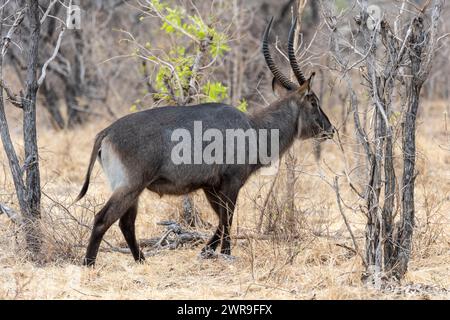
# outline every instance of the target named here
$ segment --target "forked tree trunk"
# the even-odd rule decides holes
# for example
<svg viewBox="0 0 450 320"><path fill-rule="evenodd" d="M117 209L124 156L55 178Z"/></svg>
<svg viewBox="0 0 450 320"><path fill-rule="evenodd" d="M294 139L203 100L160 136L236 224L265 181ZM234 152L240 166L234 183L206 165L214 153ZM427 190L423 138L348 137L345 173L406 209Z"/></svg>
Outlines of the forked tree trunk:
<svg viewBox="0 0 450 320"><path fill-rule="evenodd" d="M364 197L367 219L365 238L366 242L364 261L366 269L363 279L379 288L383 286L384 280L400 280L405 276L411 254L415 212L414 201L415 159L416 148L415 143L417 113L422 86L430 71L434 52L438 47L437 27L443 4L442 0L433 0L431 20L425 24L425 13L430 1L426 2L425 7L418 12L411 22L405 21L406 28L395 26L393 31L386 20L378 21L376 30L369 30L366 23L368 18L367 10L368 0L360 0L361 12L355 19L359 28L359 33L365 45L362 49L366 73L364 76L375 112L374 120L368 123L374 136L366 134L361 124L357 109L354 109L354 119L357 135L369 162L368 178L365 183ZM394 160L394 148L396 133L391 123L391 110L393 93L395 85L406 92L407 106L402 112L402 149L403 171L401 179L401 185L397 188ZM326 19L332 32L331 40L332 50L349 85L352 106L357 106L351 82L346 74L347 60L341 58L336 39L336 20L328 2L322 1ZM408 76L405 80L398 81L398 69L409 65ZM401 196L400 201L395 201L396 192L399 188ZM401 213L397 222L393 221L396 211ZM377 46L377 39L380 35L382 46ZM400 22L404 11L400 10ZM367 109L362 116L367 116ZM397 40L403 36L403 41Z"/></svg>
<svg viewBox="0 0 450 320"><path fill-rule="evenodd" d="M30 37L27 62L27 70L24 96L20 102L20 106L23 110L23 123L24 153L25 157L23 166L21 167L18 157L13 145L10 135L4 107L3 90L0 90L0 132L4 149L7 156L14 183L22 217L22 222L25 232L27 246L30 252L36 257L40 250L41 244L41 236L39 226L41 193L40 188L39 160L36 129L36 95L38 87L37 79L38 52L40 33L40 26L38 2L33 0L27 0L27 12L30 28ZM3 63L3 55L0 58L0 67ZM2 68L0 70L0 78L3 78ZM1 24L3 27L3 18Z"/></svg>
<svg viewBox="0 0 450 320"><path fill-rule="evenodd" d="M415 212L414 200L415 162L416 147L415 143L417 115L421 90L424 82L428 76L431 65L432 58L436 49L436 30L442 6L442 1L436 0L433 6L431 24L431 29L424 30L425 8L417 14L405 35L405 43L407 50L400 46L394 37L387 21L381 21L381 31L382 40L387 52L387 61L383 64L384 70L381 76L377 76L375 58L375 54L369 54L367 59L368 78L372 80L372 93L376 107L375 139L373 169L369 185L368 214L369 218L368 231L366 235L368 272L379 286L380 277L398 280L403 278L407 270L411 254ZM400 219L395 230L394 220L396 180L395 175L393 144L393 130L389 121L391 99L393 95L394 81L397 76L397 70L404 60L405 50L409 56L410 64L410 77L406 80L407 106L403 114L402 133L402 149L403 167L401 191L401 208L397 208L401 213ZM384 187L384 206L380 206L381 201L379 190ZM384 167L384 177L380 172Z"/></svg>

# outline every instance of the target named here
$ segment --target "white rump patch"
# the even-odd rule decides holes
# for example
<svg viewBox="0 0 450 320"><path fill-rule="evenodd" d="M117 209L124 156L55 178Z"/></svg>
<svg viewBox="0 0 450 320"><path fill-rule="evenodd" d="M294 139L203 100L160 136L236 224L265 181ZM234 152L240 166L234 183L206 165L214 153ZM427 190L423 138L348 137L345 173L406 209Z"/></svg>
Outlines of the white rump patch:
<svg viewBox="0 0 450 320"><path fill-rule="evenodd" d="M102 142L101 151L101 164L109 182L110 186L113 191L122 186L128 184L129 179L126 168L122 162L118 153L114 149L113 145L109 141L106 137Z"/></svg>

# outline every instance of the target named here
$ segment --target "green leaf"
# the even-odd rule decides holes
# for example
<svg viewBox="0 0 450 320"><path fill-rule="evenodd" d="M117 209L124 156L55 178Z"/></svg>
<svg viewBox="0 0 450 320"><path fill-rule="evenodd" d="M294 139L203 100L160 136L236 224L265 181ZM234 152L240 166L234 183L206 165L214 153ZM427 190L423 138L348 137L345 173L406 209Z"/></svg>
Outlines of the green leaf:
<svg viewBox="0 0 450 320"><path fill-rule="evenodd" d="M156 92L151 94L155 99L170 102L174 98L180 97L188 92L191 80L199 86L201 101L207 102L220 102L228 99L228 88L219 82L207 81L203 72L193 74L192 67L199 50L199 43L210 38L211 41L203 59L207 63L218 57L222 57L230 48L227 34L207 24L216 18L208 17L207 23L198 15L189 13L183 6L177 5L172 1L162 0L148 0L148 14L154 14L153 10L158 11L163 17L160 21L160 28L164 34L171 34L171 39L178 44L170 47L170 51L155 55L159 50L151 50L156 48L154 43L146 42L141 51L134 51L132 55L144 57L156 65L156 73L152 82ZM247 108L247 102L243 99L236 108L244 112ZM147 75L147 70L142 67L138 69L141 75ZM138 99L134 104L138 109L142 107Z"/></svg>
<svg viewBox="0 0 450 320"><path fill-rule="evenodd" d="M162 11L163 11L167 5L166 4L162 4L159 0L151 0L152 5L157 9L155 10Z"/></svg>
<svg viewBox="0 0 450 320"><path fill-rule="evenodd" d="M237 105L237 109L241 111L242 112L246 113L247 111L248 104L246 100L244 99L240 101L238 107Z"/></svg>
<svg viewBox="0 0 450 320"><path fill-rule="evenodd" d="M228 39L226 35L222 33L216 32L215 30L211 29L210 30L210 31L212 35L212 40L213 38L210 48L210 53L213 57L220 56L220 57L224 55L224 53L230 50L230 48L227 43Z"/></svg>
<svg viewBox="0 0 450 320"><path fill-rule="evenodd" d="M211 83L209 80L202 88L202 92L207 96L206 101L207 102L220 102L228 98L228 88L221 83L219 82L215 82Z"/></svg>

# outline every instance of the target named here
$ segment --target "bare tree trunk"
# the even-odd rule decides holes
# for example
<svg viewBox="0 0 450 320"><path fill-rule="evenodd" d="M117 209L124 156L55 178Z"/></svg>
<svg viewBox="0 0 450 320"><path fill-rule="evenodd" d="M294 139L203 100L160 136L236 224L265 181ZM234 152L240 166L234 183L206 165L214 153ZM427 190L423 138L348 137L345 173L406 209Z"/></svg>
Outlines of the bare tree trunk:
<svg viewBox="0 0 450 320"><path fill-rule="evenodd" d="M37 221L40 217L40 202L41 198L40 187L39 158L38 151L36 127L36 96L38 88L37 81L38 52L39 46L40 30L39 7L38 2L33 0L27 0L30 29L30 46L28 55L27 72L25 91L25 98L23 102L24 121L23 126L23 131L25 146L25 166L27 197L27 202L30 208L24 214L28 247L34 254L38 253L40 249L41 239L39 228Z"/></svg>
<svg viewBox="0 0 450 320"><path fill-rule="evenodd" d="M382 126L382 132L384 147L384 204L382 210L382 232L384 256L383 256L385 268L390 272L393 261L392 257L393 253L393 232L396 189L396 177L394 163L394 152L393 147L394 133L390 123L386 123L383 119L380 119ZM389 120L391 114L392 102L392 98L394 90L394 79L398 73L398 61L395 60L398 55L397 48L393 45L396 41L393 36L386 21L382 21L381 26L381 35L387 51L389 52L387 61L384 72L385 75L381 82L380 87L382 91L381 99L381 103L384 108L384 112Z"/></svg>
<svg viewBox="0 0 450 320"><path fill-rule="evenodd" d="M286 168L286 193L285 208L286 224L286 228L291 234L295 234L297 229L297 221L295 205L295 184L297 180L297 174L295 170L297 162L297 158L293 149L287 151L285 158ZM308 0L297 0L294 9L294 13L297 17L297 25L295 31L294 44L294 48L297 48L299 44L298 45L299 34L301 29L302 19L301 19L306 5Z"/></svg>
<svg viewBox="0 0 450 320"><path fill-rule="evenodd" d="M26 192L25 185L22 179L22 170L19 163L19 159L13 145L10 133L5 111L4 104L3 88L0 88L0 133L4 150L8 159L9 165L13 179L14 184L20 208L22 214L28 210L28 205L26 199ZM3 56L4 55L0 54L0 78L3 82ZM3 16L4 12L2 8L1 12L0 29L0 35L3 31ZM1 40L1 47L3 48L5 44L3 37Z"/></svg>
<svg viewBox="0 0 450 320"><path fill-rule="evenodd" d="M192 102L196 97L198 100L198 94L196 86L196 82L198 77L198 73L202 65L203 59L211 43L211 39L207 38L202 40L200 44L193 64L191 68L192 74L189 80L189 87L185 89L185 93L186 99L184 103L185 104ZM200 216L198 211L196 210L194 202L192 198L189 194L183 196L182 204L183 212L183 219L185 224L192 227L200 227L205 225Z"/></svg>
<svg viewBox="0 0 450 320"><path fill-rule="evenodd" d="M27 0L27 9L30 28L30 37L27 64L27 72L25 86L25 93L18 106L23 109L23 126L24 148L25 160L21 169L19 161L10 136L3 101L3 88L0 93L0 131L3 145L7 155L16 191L23 220L27 246L35 259L41 248L41 239L39 226L41 193L40 190L39 157L38 152L36 128L36 96L38 87L37 78L38 53L40 33L40 26L38 2L33 0ZM3 66L3 54L0 58L0 65ZM2 67L0 70L0 78L3 78ZM3 19L0 24L3 28ZM2 49L5 43L2 40ZM25 173L25 181L22 179Z"/></svg>
<svg viewBox="0 0 450 320"><path fill-rule="evenodd" d="M295 184L297 180L297 175L295 170L296 166L297 160L294 150L288 150L285 157L286 171L286 183L285 190L286 194L285 207L285 215L286 219L285 224L286 228L291 234L295 234L297 229L297 221L295 205Z"/></svg>
<svg viewBox="0 0 450 320"><path fill-rule="evenodd" d="M48 86L48 83L44 81L43 85L41 87L41 92L45 98L45 102L44 106L50 114L51 120L52 125L57 129L64 129L65 123L58 106L58 97L54 90Z"/></svg>
<svg viewBox="0 0 450 320"><path fill-rule="evenodd" d="M77 125L82 124L84 120L82 109L83 107L79 105L79 99L81 96L83 91L82 87L84 80L84 72L83 53L84 47L82 35L82 30L76 30L74 33L74 60L72 73L69 77L66 83L65 97L67 108L67 127L72 128Z"/></svg>
<svg viewBox="0 0 450 320"><path fill-rule="evenodd" d="M411 50L409 54L411 62L411 83L408 92L408 103L404 121L402 125L403 137L402 145L403 149L403 160L404 164L403 168L402 187L402 214L398 234L398 238L395 255L395 263L393 273L397 279L401 279L406 272L411 253L412 239L414 224L415 211L414 198L415 179L416 175L415 168L416 142L415 144L416 126L416 119L419 106L419 101L421 89L424 81L420 76L422 65L422 52L425 40L423 21L423 17L416 17L413 22L412 33L410 43Z"/></svg>
<svg viewBox="0 0 450 320"><path fill-rule="evenodd" d="M311 13L311 17L312 23L313 25L317 25L319 23L320 17L319 7L319 3L317 0L313 0L308 3L310 3Z"/></svg>
<svg viewBox="0 0 450 320"><path fill-rule="evenodd" d="M370 154L369 159L369 178L366 185L367 199L366 203L367 215L367 221L365 233L365 250L367 266L367 277L375 275L375 278L379 276L382 268L380 259L382 255L379 253L380 233L380 226L378 218L379 201L380 189L381 171L380 165L382 148L380 144L380 125L379 112L376 112L374 120L374 138L378 143L375 144L374 153ZM364 43L364 49L367 54L366 63L368 76L368 80L371 85L371 91L378 90L377 84L375 60L376 49L372 45L372 41L376 43L376 39L371 38L377 36L376 32L372 32L366 27L367 16L367 1L362 1L361 15L361 32Z"/></svg>
<svg viewBox="0 0 450 320"><path fill-rule="evenodd" d="M244 68L241 67L242 61L241 33L241 28L237 28L236 40L236 44L233 49L233 57L230 61L230 73L231 77L230 86L230 92L231 102L233 105L237 105L242 97L242 90L243 92L242 81ZM242 20L240 13L240 8L237 0L233 0L233 14L238 22L236 23L242 24L241 20Z"/></svg>

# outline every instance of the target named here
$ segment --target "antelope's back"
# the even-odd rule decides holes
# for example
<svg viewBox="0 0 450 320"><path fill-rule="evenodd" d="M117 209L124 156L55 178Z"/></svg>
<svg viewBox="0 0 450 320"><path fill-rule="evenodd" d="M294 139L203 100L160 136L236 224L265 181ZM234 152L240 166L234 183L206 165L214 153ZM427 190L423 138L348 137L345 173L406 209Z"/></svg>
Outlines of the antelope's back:
<svg viewBox="0 0 450 320"><path fill-rule="evenodd" d="M108 138L118 152L127 167L137 171L136 175L146 180L158 181L154 184L160 186L153 191L161 193L181 194L208 185L218 184L224 175L240 177L248 174L248 166L233 164L226 164L226 153L225 139L227 130L240 129L245 131L251 128L251 123L246 114L229 105L213 103L190 106L170 106L146 110L128 115L118 120L106 129ZM203 141L203 133L209 129L213 129L216 134L220 133L223 138L223 163L206 164L202 156L204 148L212 141ZM173 157L173 151L176 147L180 148L180 143L190 143L190 161L179 163Z"/></svg>

